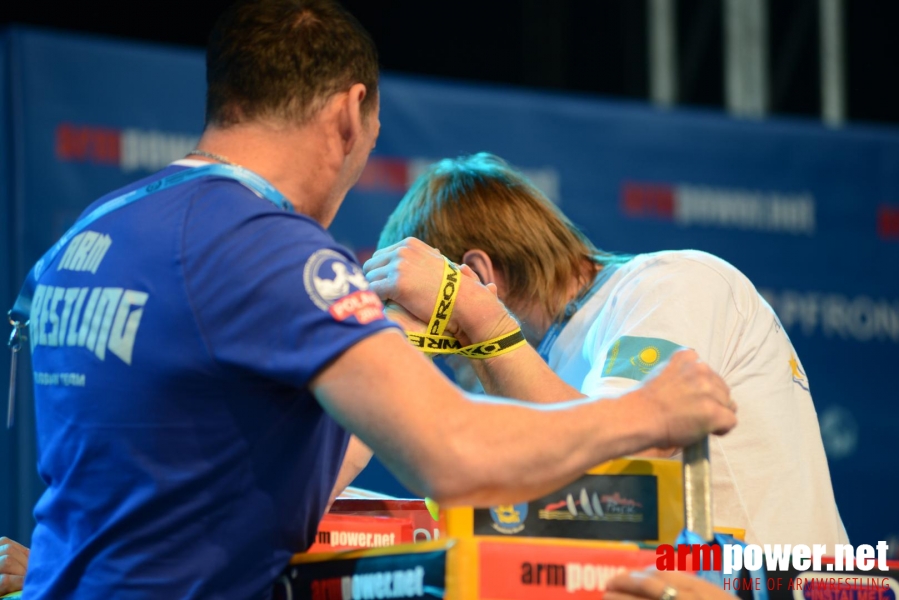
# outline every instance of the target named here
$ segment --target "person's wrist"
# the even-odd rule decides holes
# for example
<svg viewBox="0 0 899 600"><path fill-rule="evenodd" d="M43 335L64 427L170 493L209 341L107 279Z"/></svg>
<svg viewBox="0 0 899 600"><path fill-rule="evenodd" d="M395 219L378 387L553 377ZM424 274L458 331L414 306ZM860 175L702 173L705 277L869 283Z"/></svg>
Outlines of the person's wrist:
<svg viewBox="0 0 899 600"><path fill-rule="evenodd" d="M619 401L624 403L626 407L626 413L633 418L632 422L637 423L639 430L637 434L641 448L663 447L668 442L668 433L665 420L652 396L651 392L641 385L621 397Z"/></svg>
<svg viewBox="0 0 899 600"><path fill-rule="evenodd" d="M514 331L519 328L519 324L509 313L505 307L490 290L476 282L464 281L460 288L450 325L455 330L454 334L458 339L465 338L470 345L495 338Z"/></svg>

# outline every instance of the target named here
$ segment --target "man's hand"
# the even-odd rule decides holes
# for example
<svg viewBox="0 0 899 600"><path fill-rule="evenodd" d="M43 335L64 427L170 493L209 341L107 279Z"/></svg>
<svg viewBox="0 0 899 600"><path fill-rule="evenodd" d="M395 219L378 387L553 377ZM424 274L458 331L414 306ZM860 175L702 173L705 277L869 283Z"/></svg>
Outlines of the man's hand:
<svg viewBox="0 0 899 600"><path fill-rule="evenodd" d="M391 301L401 306L415 318L425 323L430 320L440 289L443 272L444 259L440 252L416 238L407 238L400 242L378 251L364 264L363 269L373 291L386 303ZM464 344L483 341L514 330L518 325L497 298L495 286L483 286L474 272L463 264L455 307L447 328L447 334L454 336Z"/></svg>
<svg viewBox="0 0 899 600"><path fill-rule="evenodd" d="M406 332L419 333L425 333L428 324L418 319L397 303L392 301L387 301L385 304L385 315L388 319L397 324Z"/></svg>
<svg viewBox="0 0 899 600"><path fill-rule="evenodd" d="M444 260L439 251L415 238L407 238L396 244L376 251L363 266L363 270L373 289L384 302L392 301L401 306L420 321L427 323L433 312L442 277Z"/></svg>
<svg viewBox="0 0 899 600"><path fill-rule="evenodd" d="M22 590L27 570L30 550L22 545L6 537L0 537L0 596Z"/></svg>
<svg viewBox="0 0 899 600"><path fill-rule="evenodd" d="M731 398L729 389L721 377L714 373L706 363L700 361L696 352L692 350L681 350L674 354L670 361L645 381L641 389L643 399L649 406L649 413L658 418L659 441L657 447L683 447L700 440L709 433L724 434L736 425L736 405Z"/></svg>
<svg viewBox="0 0 899 600"><path fill-rule="evenodd" d="M670 595L672 589L676 594L677 600L733 600L734 596L714 585L691 574L678 572L661 572L635 571L633 572L620 574L608 582L605 594L605 600L659 600L667 591Z"/></svg>

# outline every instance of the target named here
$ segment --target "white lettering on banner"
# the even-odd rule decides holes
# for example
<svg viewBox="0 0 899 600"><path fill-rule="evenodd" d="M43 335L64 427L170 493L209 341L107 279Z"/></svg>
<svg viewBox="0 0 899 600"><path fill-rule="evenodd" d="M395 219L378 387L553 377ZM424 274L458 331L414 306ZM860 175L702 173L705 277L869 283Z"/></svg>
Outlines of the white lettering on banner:
<svg viewBox="0 0 899 600"><path fill-rule="evenodd" d="M101 360L105 360L107 349L127 364L131 364L133 349L143 311L148 298L148 293L120 288L66 288L38 285L32 300L30 343L32 351L38 346L59 347L85 347ZM82 310L86 296L88 298L86 307Z"/></svg>
<svg viewBox="0 0 899 600"><path fill-rule="evenodd" d="M826 545L817 544L812 547L805 545L784 545L778 544L761 546L754 544L724 544L722 552L722 571L725 576L739 572L744 566L751 571L757 570L765 564L768 573L786 569L790 562L795 570L804 571L810 568L814 571L822 571L822 558L828 554ZM888 571L887 557L888 547L886 541L879 541L875 547L870 545L860 545L854 548L851 544L835 544L834 549L835 562L826 565L826 571L850 571L854 568L865 571L877 568L882 571Z"/></svg>
<svg viewBox="0 0 899 600"><path fill-rule="evenodd" d="M156 171L164 167L173 161L183 157L196 146L198 140L196 136L170 133L152 130L124 129L121 134L120 166L125 172L136 170Z"/></svg>
<svg viewBox="0 0 899 600"><path fill-rule="evenodd" d="M598 565L575 563L566 564L565 582L566 588L568 593L574 593L581 590L588 591L605 591L607 582L618 574L627 570L627 568L620 566L602 565Z"/></svg>
<svg viewBox="0 0 899 600"><path fill-rule="evenodd" d="M777 291L762 289L760 293L776 312L785 329L790 330L796 327L805 337L820 333L829 338L835 337L862 342L877 341L890 341L899 344L899 300L876 299L866 296L849 297L839 294L789 290Z"/></svg>
<svg viewBox="0 0 899 600"><path fill-rule="evenodd" d="M341 579L341 587L342 597L346 600L359 600L405 598L412 598L424 596L424 578L425 572L423 567L419 566L412 569L378 572L346 576Z"/></svg>
<svg viewBox="0 0 899 600"><path fill-rule="evenodd" d="M814 197L809 193L795 194L770 193L734 190L680 184L675 187L674 220L681 226L703 225L741 229L791 233L812 235L816 229Z"/></svg>
<svg viewBox="0 0 899 600"><path fill-rule="evenodd" d="M332 547L340 546L363 547L379 547L395 545L395 533L389 533L379 534L366 532L330 531L330 543Z"/></svg>
<svg viewBox="0 0 899 600"><path fill-rule="evenodd" d="M440 532L438 528L434 528L433 530L429 530L424 528L418 528L413 531L413 541L416 542L436 540L440 538Z"/></svg>

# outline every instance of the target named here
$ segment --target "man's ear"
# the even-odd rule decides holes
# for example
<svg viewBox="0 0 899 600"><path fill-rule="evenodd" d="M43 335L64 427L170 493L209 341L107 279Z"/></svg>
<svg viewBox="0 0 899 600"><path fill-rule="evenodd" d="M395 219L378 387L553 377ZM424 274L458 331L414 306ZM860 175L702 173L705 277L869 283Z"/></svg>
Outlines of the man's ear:
<svg viewBox="0 0 899 600"><path fill-rule="evenodd" d="M492 261L488 254L482 250L478 249L473 249L466 252L462 258L462 262L470 267L478 276L482 284L497 283L496 279L497 273Z"/></svg>
<svg viewBox="0 0 899 600"><path fill-rule="evenodd" d="M365 85L357 82L348 91L339 98L340 108L338 114L338 127L345 155L349 155L356 143L360 142L363 132L363 126L362 103L367 93Z"/></svg>

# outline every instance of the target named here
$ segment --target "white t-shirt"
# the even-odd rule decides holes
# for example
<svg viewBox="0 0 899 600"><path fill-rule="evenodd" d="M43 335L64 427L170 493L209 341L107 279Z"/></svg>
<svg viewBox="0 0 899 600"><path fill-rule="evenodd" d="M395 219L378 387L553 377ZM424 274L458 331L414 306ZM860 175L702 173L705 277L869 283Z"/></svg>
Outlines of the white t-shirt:
<svg viewBox="0 0 899 600"><path fill-rule="evenodd" d="M713 483L713 517L715 526L745 528L747 543L826 544L831 555L835 544L849 541L836 506L831 480L807 378L790 341L774 313L747 278L727 262L700 251L675 251L640 255L622 265L606 267L600 274L600 287L571 318L549 350L549 365L562 379L590 397L632 386L680 347L693 348L730 386L733 399L738 403L738 426L727 435L710 439Z"/></svg>

